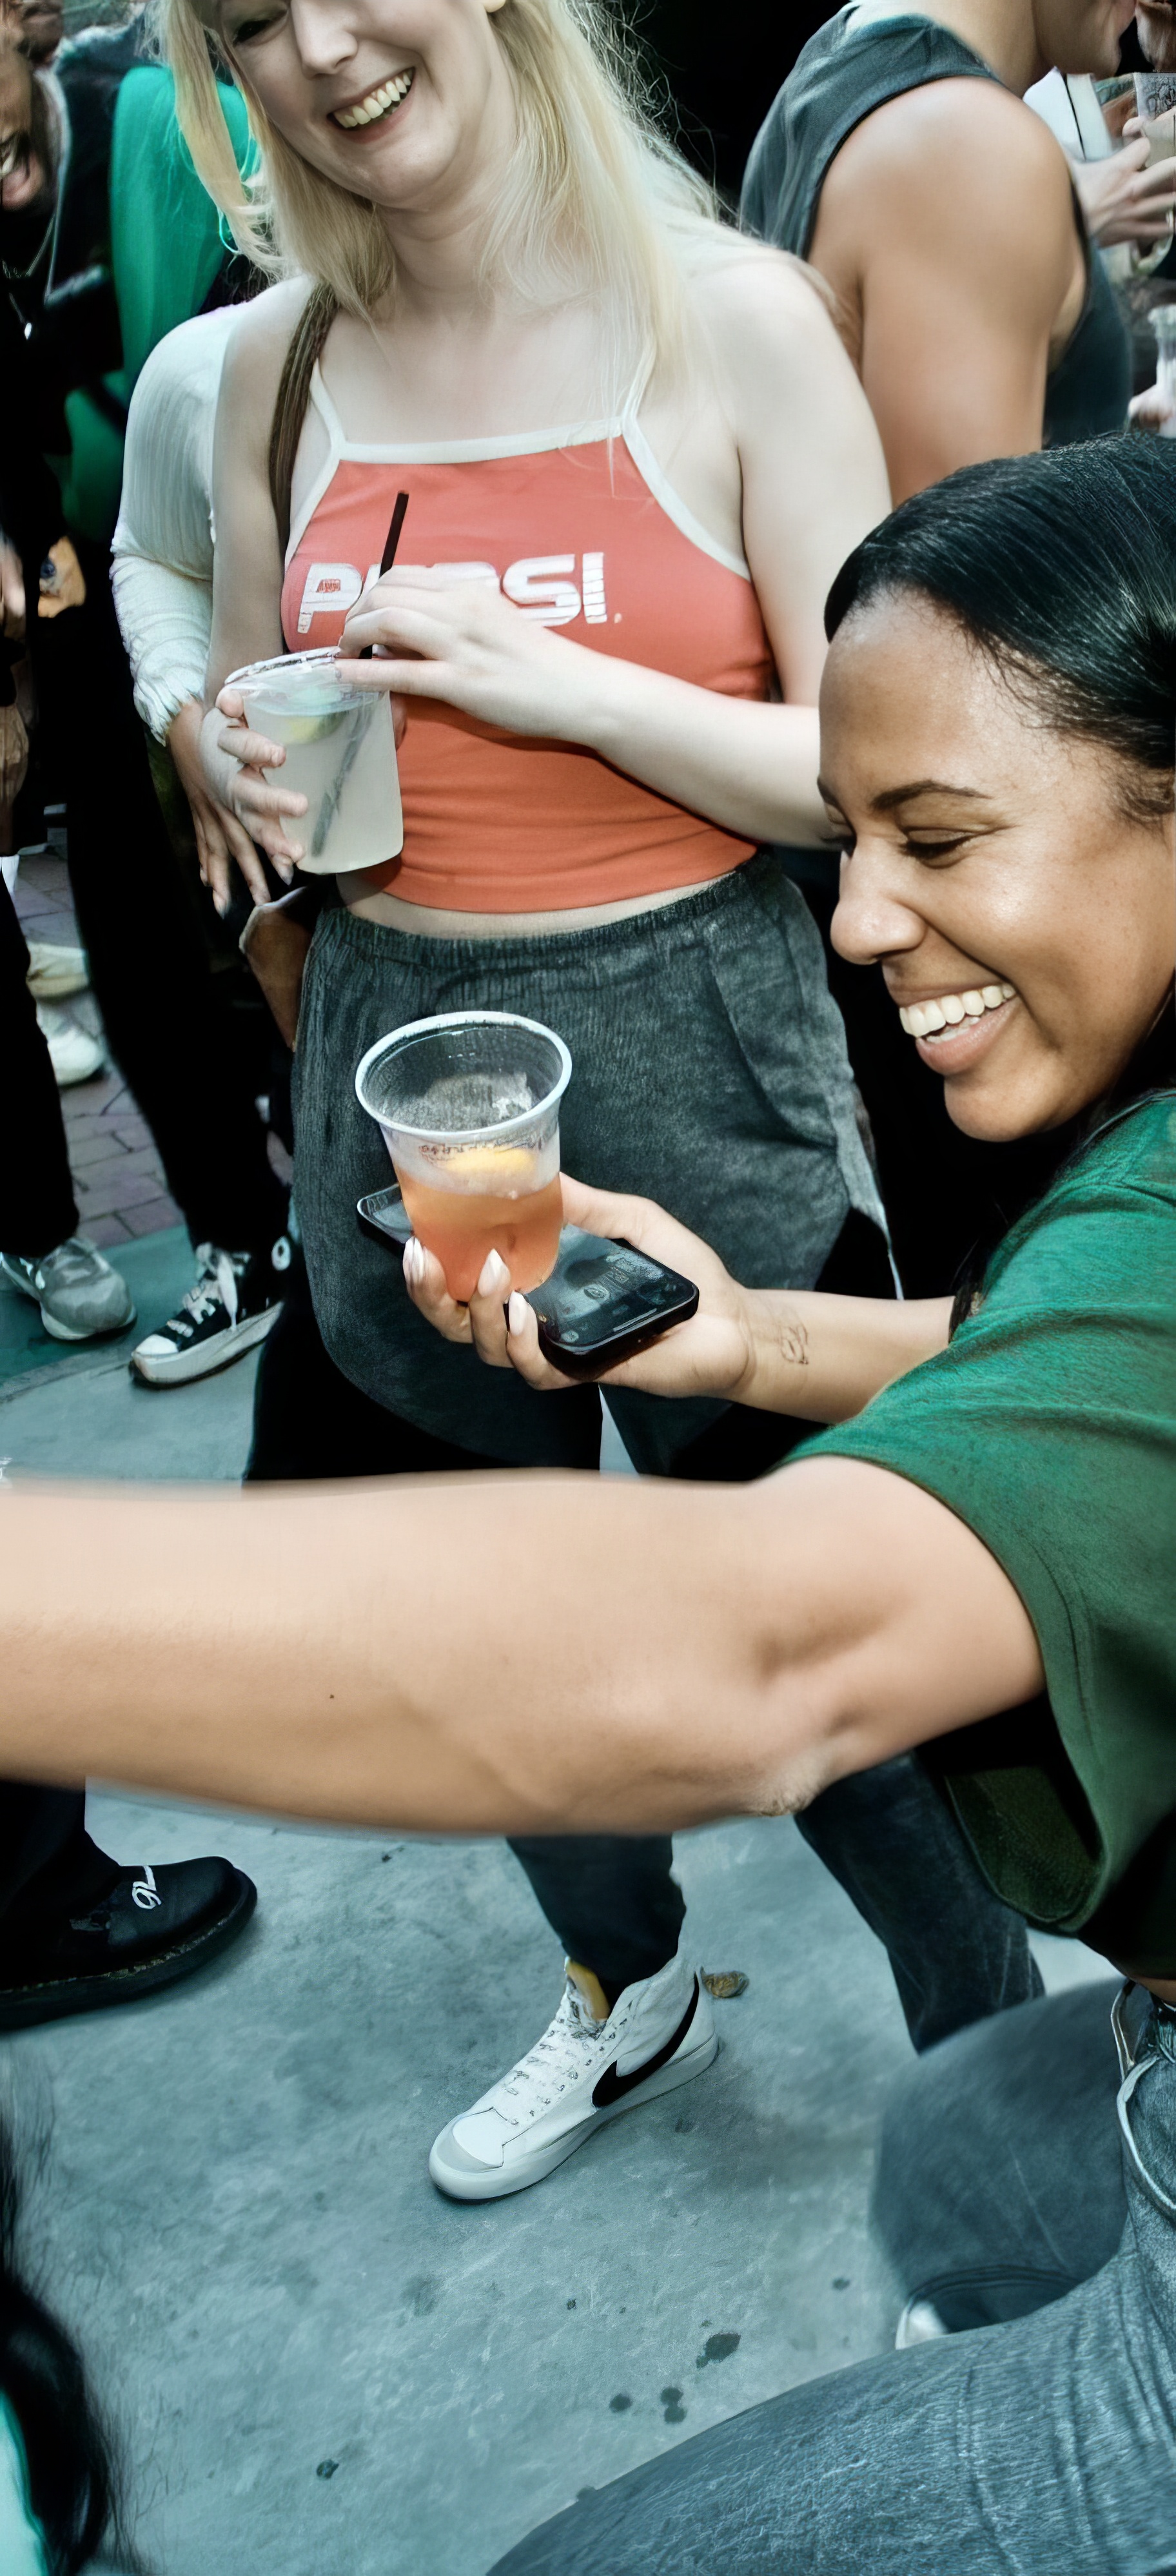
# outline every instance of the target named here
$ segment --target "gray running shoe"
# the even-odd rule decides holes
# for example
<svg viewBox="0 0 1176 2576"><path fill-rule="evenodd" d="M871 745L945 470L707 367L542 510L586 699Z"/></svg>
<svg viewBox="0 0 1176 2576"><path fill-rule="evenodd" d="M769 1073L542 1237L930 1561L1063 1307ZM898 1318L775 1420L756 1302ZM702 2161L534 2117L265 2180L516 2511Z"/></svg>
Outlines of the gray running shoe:
<svg viewBox="0 0 1176 2576"><path fill-rule="evenodd" d="M44 1328L53 1338L69 1343L126 1330L136 1319L136 1310L126 1282L95 1247L78 1235L37 1259L0 1252L0 1273L18 1290L38 1303Z"/></svg>

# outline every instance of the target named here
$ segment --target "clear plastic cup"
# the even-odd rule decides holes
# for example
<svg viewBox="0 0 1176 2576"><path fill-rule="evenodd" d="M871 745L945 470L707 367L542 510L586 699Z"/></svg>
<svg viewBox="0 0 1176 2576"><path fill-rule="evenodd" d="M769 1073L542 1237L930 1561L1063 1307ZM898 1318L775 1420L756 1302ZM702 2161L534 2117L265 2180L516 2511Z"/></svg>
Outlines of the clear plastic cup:
<svg viewBox="0 0 1176 2576"><path fill-rule="evenodd" d="M418 1021L379 1039L363 1057L355 1077L357 1097L383 1133L415 1236L440 1259L452 1297L467 1303L489 1252L496 1249L511 1272L513 1286L525 1292L548 1278L557 1258L561 1223L559 1104L573 1069L569 1050L557 1035L540 1024L508 1013L464 1012Z"/></svg>
<svg viewBox="0 0 1176 2576"><path fill-rule="evenodd" d="M268 782L306 795L309 809L302 817L285 817L286 835L304 847L299 869L312 874L334 874L381 865L403 848L403 825L390 702L386 694L359 689L342 678L334 652L324 648L248 666L231 674L227 685L242 693L246 724L284 746L284 765L264 772Z"/></svg>

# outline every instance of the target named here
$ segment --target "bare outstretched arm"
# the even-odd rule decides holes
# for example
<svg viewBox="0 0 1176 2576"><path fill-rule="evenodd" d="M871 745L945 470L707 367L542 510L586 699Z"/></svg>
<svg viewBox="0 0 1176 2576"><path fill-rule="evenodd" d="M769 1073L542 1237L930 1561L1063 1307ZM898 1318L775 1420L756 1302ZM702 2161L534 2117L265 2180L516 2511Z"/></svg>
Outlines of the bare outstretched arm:
<svg viewBox="0 0 1176 2576"><path fill-rule="evenodd" d="M949 1510L903 1478L855 1461L817 1457L744 1490L531 1474L365 1486L162 1493L20 1487L6 1497L0 1565L0 1767L6 1775L72 1783L89 1774L173 1795L399 1829L469 1833L670 1829L732 1812L773 1812L804 1804L831 1780L1036 1694L1042 1678L1034 1631L1017 1593L986 1548Z"/></svg>

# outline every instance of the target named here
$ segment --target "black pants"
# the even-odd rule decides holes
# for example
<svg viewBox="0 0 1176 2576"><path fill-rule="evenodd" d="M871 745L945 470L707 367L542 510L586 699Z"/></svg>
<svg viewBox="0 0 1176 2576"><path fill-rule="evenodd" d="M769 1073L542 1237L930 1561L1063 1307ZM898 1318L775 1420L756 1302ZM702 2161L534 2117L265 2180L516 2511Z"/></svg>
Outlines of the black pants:
<svg viewBox="0 0 1176 2576"><path fill-rule="evenodd" d="M0 1250L30 1258L49 1252L75 1232L78 1222L57 1083L26 980L30 957L6 883L0 877L0 1096L7 1106L0 1128Z"/></svg>
<svg viewBox="0 0 1176 2576"><path fill-rule="evenodd" d="M218 954L215 922L192 868L181 867L160 812L110 589L107 555L77 538L88 589L86 603L37 628L34 665L42 717L67 807L69 869L75 909L109 1045L155 1138L171 1193L183 1211L192 1239L252 1252L267 1248L285 1228L285 1195L270 1167L254 1097L267 1088L269 1025L231 948Z"/></svg>
<svg viewBox="0 0 1176 2576"><path fill-rule="evenodd" d="M914 2044L921 2048L976 2019L1040 1991L1024 1928L989 1892L925 1772L904 1760L832 1789L808 1808L800 1828L887 1947ZM364 1396L334 1367L317 1332L300 1256L288 1278L283 1313L264 1346L258 1376L249 1482L485 1469L501 1465L408 1425ZM676 1951L686 1907L672 1870L672 1842L668 1836L517 1837L510 1843L566 1953L592 1969L610 1991L657 1972ZM813 1429L810 1423L733 1406L675 1461L673 1474L687 1480L744 1483L776 1466ZM867 1220L851 1215L819 1283L831 1291L889 1296L894 1290L882 1238ZM587 1470L598 1463L598 1425L580 1463Z"/></svg>

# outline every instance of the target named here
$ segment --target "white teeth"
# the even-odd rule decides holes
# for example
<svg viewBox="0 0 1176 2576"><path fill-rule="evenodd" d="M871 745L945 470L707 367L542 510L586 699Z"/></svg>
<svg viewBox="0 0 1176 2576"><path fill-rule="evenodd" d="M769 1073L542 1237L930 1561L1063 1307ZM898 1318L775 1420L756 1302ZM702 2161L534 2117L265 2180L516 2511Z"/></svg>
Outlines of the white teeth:
<svg viewBox="0 0 1176 2576"><path fill-rule="evenodd" d="M969 989L964 992L900 1007L900 1023L906 1033L917 1038L933 1037L944 1030L960 1026L966 1020L979 1018L1015 996L1015 987L1007 982Z"/></svg>
<svg viewBox="0 0 1176 2576"><path fill-rule="evenodd" d="M334 121L344 130L350 131L377 120L406 95L414 75L409 71L392 78L379 89L370 93L355 107L334 113Z"/></svg>

